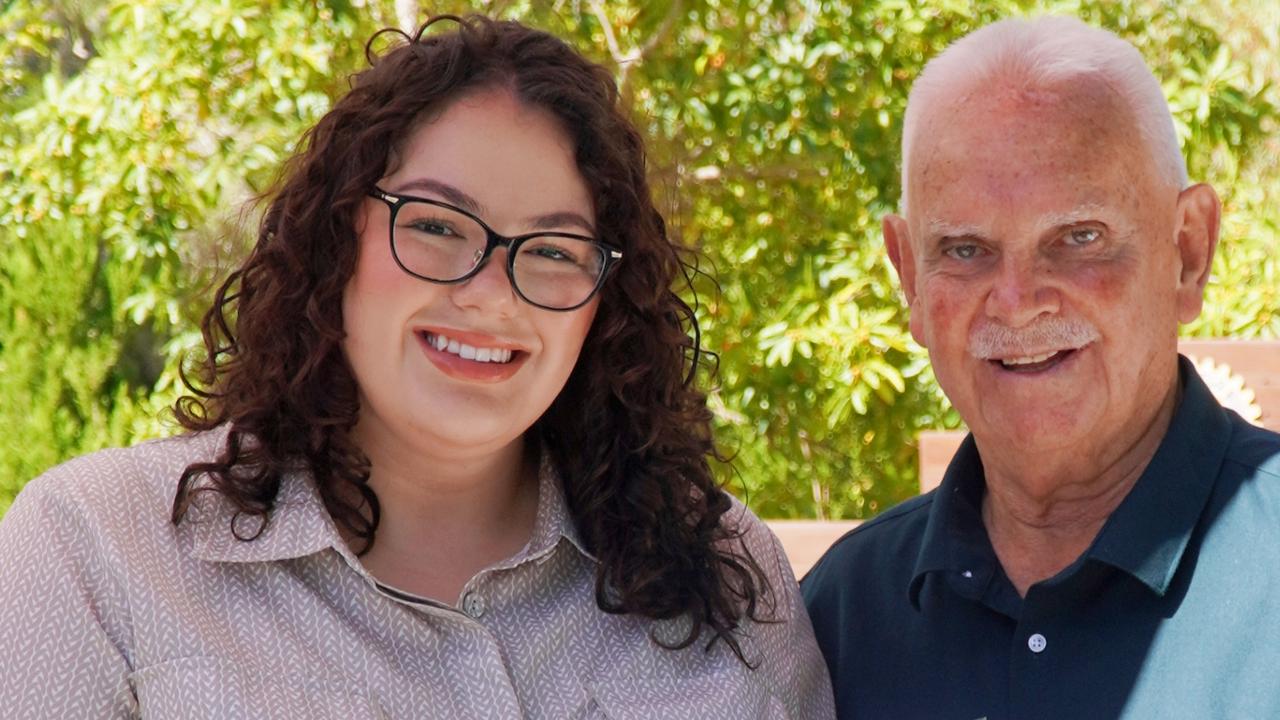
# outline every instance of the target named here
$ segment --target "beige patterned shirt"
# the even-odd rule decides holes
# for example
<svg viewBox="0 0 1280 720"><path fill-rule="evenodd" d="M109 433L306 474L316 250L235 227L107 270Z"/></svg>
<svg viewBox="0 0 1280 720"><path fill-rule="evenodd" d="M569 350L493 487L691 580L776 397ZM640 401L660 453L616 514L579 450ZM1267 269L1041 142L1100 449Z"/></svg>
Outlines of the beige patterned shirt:
<svg viewBox="0 0 1280 720"><path fill-rule="evenodd" d="M721 642L707 652L703 641L681 651L663 650L649 639L653 621L604 613L594 604L594 562L573 529L555 473L544 468L533 537L522 552L471 577L458 608L399 594L375 582L340 537L309 479L301 474L284 479L272 521L257 541L239 542L231 533L232 512L220 495L203 492L178 528L168 521L177 478L189 462L214 458L226 432L210 432L95 453L55 468L28 484L0 524L0 718L53 718L300 718L606 718L724 720L833 717L830 683L787 560L769 529L737 502L734 514L747 530L747 544L776 587L778 623L750 624L741 645L758 669L746 669ZM660 638L676 630L656 623Z"/></svg>

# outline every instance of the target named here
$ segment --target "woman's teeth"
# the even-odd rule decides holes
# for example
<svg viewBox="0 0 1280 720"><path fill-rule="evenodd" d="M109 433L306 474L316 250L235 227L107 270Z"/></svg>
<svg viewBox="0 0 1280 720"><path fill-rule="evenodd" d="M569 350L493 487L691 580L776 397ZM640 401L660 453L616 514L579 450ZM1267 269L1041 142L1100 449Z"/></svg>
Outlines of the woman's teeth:
<svg viewBox="0 0 1280 720"><path fill-rule="evenodd" d="M457 355L464 359L479 362L504 363L510 362L514 352L509 349L475 347L441 335L428 332L424 334L428 343L437 350Z"/></svg>

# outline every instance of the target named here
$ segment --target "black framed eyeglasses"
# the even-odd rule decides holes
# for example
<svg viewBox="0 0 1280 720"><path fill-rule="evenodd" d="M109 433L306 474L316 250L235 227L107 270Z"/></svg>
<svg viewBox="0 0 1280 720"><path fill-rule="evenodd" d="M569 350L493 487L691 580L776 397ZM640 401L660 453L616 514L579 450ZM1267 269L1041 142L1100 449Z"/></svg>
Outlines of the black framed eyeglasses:
<svg viewBox="0 0 1280 720"><path fill-rule="evenodd" d="M507 275L517 295L528 303L547 310L564 311L574 310L588 302L601 287L611 267L622 259L622 252L589 236L560 232L538 232L509 237L499 234L470 212L444 202L418 197L391 194L375 187L368 195L387 203L391 212L389 226L392 255L399 267L410 275L433 283L454 284L467 281L481 270L497 246L507 248Z"/></svg>

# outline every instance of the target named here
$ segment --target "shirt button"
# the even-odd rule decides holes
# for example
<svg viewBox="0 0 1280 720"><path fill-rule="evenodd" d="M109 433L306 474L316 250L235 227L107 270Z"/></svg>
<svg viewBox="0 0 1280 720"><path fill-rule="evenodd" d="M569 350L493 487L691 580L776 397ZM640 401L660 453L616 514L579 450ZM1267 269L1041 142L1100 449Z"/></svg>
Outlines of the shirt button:
<svg viewBox="0 0 1280 720"><path fill-rule="evenodd" d="M1031 635L1028 639L1028 646L1031 651L1038 654L1045 650L1047 643L1047 639L1041 634L1037 633Z"/></svg>
<svg viewBox="0 0 1280 720"><path fill-rule="evenodd" d="M478 619L484 614L486 607L484 597L474 592L469 592L464 596L463 603L463 610L468 616Z"/></svg>

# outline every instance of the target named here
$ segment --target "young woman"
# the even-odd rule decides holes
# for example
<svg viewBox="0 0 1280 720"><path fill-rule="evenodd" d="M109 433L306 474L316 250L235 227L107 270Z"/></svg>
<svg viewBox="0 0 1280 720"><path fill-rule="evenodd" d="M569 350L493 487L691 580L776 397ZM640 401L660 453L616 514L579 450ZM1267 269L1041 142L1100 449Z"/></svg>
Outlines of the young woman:
<svg viewBox="0 0 1280 720"><path fill-rule="evenodd" d="M693 313L670 288L680 271L680 257L649 197L642 143L622 112L611 76L545 33L480 18L438 18L415 37L380 55L309 134L270 197L252 253L221 287L203 325L206 358L175 413L188 434L74 460L29 483L0 526L0 692L6 717L346 718L818 718L832 715L829 681L785 558L768 528L716 486L707 463L713 449L704 394L691 384L698 361Z"/></svg>

